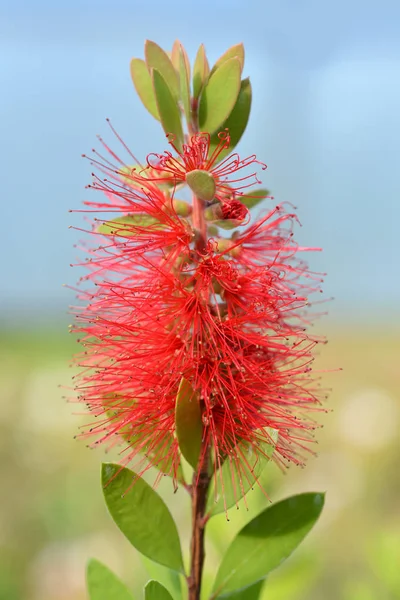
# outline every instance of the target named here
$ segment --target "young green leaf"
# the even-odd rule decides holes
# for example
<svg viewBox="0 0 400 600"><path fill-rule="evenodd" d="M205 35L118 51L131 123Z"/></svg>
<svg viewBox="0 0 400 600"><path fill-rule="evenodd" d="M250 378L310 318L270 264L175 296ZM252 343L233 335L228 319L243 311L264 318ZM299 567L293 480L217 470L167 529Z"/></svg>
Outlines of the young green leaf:
<svg viewBox="0 0 400 600"><path fill-rule="evenodd" d="M132 58L130 65L130 69L131 75L136 91L145 107L155 119L160 120L154 93L151 77L146 65L144 61L137 58Z"/></svg>
<svg viewBox="0 0 400 600"><path fill-rule="evenodd" d="M215 487L215 479L212 480L209 491L206 512L212 516L221 513L235 505L255 484L261 475L264 469L272 457L278 437L278 431L273 429L267 429L268 433L271 439L271 444L262 443L257 454L249 444L243 441L238 444L238 451L242 457L241 466L243 471L239 474L236 465L227 457L217 473L217 487L220 491L217 495Z"/></svg>
<svg viewBox="0 0 400 600"><path fill-rule="evenodd" d="M158 581L150 580L146 585L144 589L144 594L145 600L172 600L172 597L166 588L160 583Z"/></svg>
<svg viewBox="0 0 400 600"><path fill-rule="evenodd" d="M241 70L239 58L231 58L222 64L213 74L209 79L202 92L199 105L199 127L201 131L205 131L211 134L221 127L224 122L229 116L236 102L239 92L241 84Z"/></svg>
<svg viewBox="0 0 400 600"><path fill-rule="evenodd" d="M246 207L250 209L254 207L259 204L263 200L269 196L270 192L266 189L254 189L240 197L240 202L242 202Z"/></svg>
<svg viewBox="0 0 400 600"><path fill-rule="evenodd" d="M172 134L174 138L174 142L178 149L181 150L184 138L179 107L177 101L173 96L169 87L160 73L154 68L151 73L156 101L162 125L166 135Z"/></svg>
<svg viewBox="0 0 400 600"><path fill-rule="evenodd" d="M127 588L110 569L96 559L91 559L88 564L87 569L87 583L90 600L133 600L133 596Z"/></svg>
<svg viewBox="0 0 400 600"><path fill-rule="evenodd" d="M150 72L153 68L158 71L168 86L174 98L178 101L180 92L179 87L179 77L170 59L164 50L154 42L146 39L145 46L145 58L147 67Z"/></svg>
<svg viewBox="0 0 400 600"><path fill-rule="evenodd" d="M230 141L229 146L220 153L217 160L220 161L230 154L239 142L246 128L249 118L251 108L252 94L251 85L249 77L241 82L241 86L239 92L236 102L229 116L219 129L222 131L227 129L230 136ZM218 131L211 136L209 154L211 155L220 142L218 135Z"/></svg>
<svg viewBox="0 0 400 600"><path fill-rule="evenodd" d="M213 588L214 596L224 596L230 593L244 588L264 578L290 555L311 529L317 520L322 510L324 502L324 494L318 493L307 493L288 498L269 507L262 512L241 530L228 548L219 568Z"/></svg>
<svg viewBox="0 0 400 600"><path fill-rule="evenodd" d="M179 40L175 40L172 49L171 56L171 60L178 74L180 70L180 59L179 57L181 53L184 57L184 61L189 80L190 82L190 62L186 51L184 47Z"/></svg>
<svg viewBox="0 0 400 600"><path fill-rule="evenodd" d="M178 57L179 63L180 85L180 95L182 102L187 123L190 123L191 118L190 97L190 71L188 70L182 48L180 48Z"/></svg>
<svg viewBox="0 0 400 600"><path fill-rule="evenodd" d="M203 428L201 411L198 394L196 394L191 385L184 377L180 383L176 400L175 411L176 433L180 449L184 457L195 470L196 470L200 454Z"/></svg>
<svg viewBox="0 0 400 600"><path fill-rule="evenodd" d="M128 469L116 464L104 463L102 469L102 480L104 497L109 511L116 524L134 547L144 555L169 568L179 572L183 572L183 562L179 537L176 525L165 503L152 487L136 474Z"/></svg>
<svg viewBox="0 0 400 600"><path fill-rule="evenodd" d="M198 50L195 60L193 70L193 97L198 98L206 82L209 75L209 67L205 51L205 48L203 44L201 44Z"/></svg>
<svg viewBox="0 0 400 600"><path fill-rule="evenodd" d="M218 68L224 63L231 58L235 57L239 59L241 66L241 72L244 66L245 54L243 42L238 44L233 46L228 49L216 62L214 66L211 71L210 75L212 75L215 71Z"/></svg>

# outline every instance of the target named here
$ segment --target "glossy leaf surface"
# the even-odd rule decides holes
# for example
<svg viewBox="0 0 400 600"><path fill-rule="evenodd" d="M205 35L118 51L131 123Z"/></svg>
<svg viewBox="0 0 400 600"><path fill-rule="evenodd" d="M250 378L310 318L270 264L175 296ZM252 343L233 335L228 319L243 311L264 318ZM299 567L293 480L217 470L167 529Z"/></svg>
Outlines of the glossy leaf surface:
<svg viewBox="0 0 400 600"><path fill-rule="evenodd" d="M241 84L240 78L241 74L240 61L236 58L231 58L221 65L213 74L209 79L202 92L199 105L199 127L200 131L205 131L211 134L218 130L231 113L238 96Z"/></svg>
<svg viewBox="0 0 400 600"><path fill-rule="evenodd" d="M229 146L220 153L218 157L218 163L231 153L239 142L246 128L249 118L251 108L252 92L250 80L247 78L241 82L239 93L235 104L229 116L220 128L221 131L228 130L230 137L230 141ZM211 136L209 154L211 155L220 141L218 135L218 131L215 134Z"/></svg>
<svg viewBox="0 0 400 600"><path fill-rule="evenodd" d="M176 146L181 151L184 137L183 134L180 111L177 101L173 96L169 87L162 76L157 70L153 69L152 72L152 76L154 91L161 122L166 135L172 135Z"/></svg>
<svg viewBox="0 0 400 600"><path fill-rule="evenodd" d="M145 54L146 64L150 72L153 68L159 72L171 91L173 96L177 100L179 97L179 77L170 59L164 50L154 42L146 39L145 46Z"/></svg>
<svg viewBox="0 0 400 600"><path fill-rule="evenodd" d="M226 595L237 590L243 589L264 578L274 569L280 565L295 549L311 529L317 520L322 510L324 502L324 495L320 493L307 493L296 496L290 497L267 508L256 517L241 530L231 544L223 558L217 574L213 589L215 594L219 596Z"/></svg>
<svg viewBox="0 0 400 600"><path fill-rule="evenodd" d="M153 488L132 471L117 464L105 463L102 470L102 481L104 495L109 512L117 525L133 546L140 552L154 561L178 572L183 572L183 563L179 537L176 525L165 503Z"/></svg>
<svg viewBox="0 0 400 600"><path fill-rule="evenodd" d="M151 78L150 74L145 62L143 60L136 58L132 58L130 65L130 69L131 75L136 91L145 107L150 113L154 117L158 120L160 120Z"/></svg>
<svg viewBox="0 0 400 600"><path fill-rule="evenodd" d="M209 75L209 67L205 52L205 48L203 44L201 44L198 50L195 60L193 70L193 94L194 98L198 98L206 82Z"/></svg>
<svg viewBox="0 0 400 600"><path fill-rule="evenodd" d="M211 75L218 68L228 60L235 57L240 61L242 71L244 66L245 54L243 42L238 44L233 46L228 49L216 62L211 71Z"/></svg>

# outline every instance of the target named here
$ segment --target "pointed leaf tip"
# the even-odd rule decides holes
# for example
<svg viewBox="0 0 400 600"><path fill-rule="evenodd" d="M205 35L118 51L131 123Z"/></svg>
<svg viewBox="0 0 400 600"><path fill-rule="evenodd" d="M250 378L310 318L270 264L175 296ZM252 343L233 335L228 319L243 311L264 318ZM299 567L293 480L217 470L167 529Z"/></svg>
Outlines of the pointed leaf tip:
<svg viewBox="0 0 400 600"><path fill-rule="evenodd" d="M161 75L168 86L174 98L178 100L180 92L179 87L179 76L166 52L154 42L146 39L145 46L145 56L147 68L151 72L152 69L156 69Z"/></svg>
<svg viewBox="0 0 400 600"><path fill-rule="evenodd" d="M150 580L145 586L144 591L145 600L173 600L171 595L167 589L159 582L154 580Z"/></svg>
<svg viewBox="0 0 400 600"><path fill-rule="evenodd" d="M225 595L244 588L264 578L287 558L300 543L311 529L320 516L324 502L324 494L318 493L306 493L288 498L269 507L263 511L241 530L228 549L219 568L213 588L214 595Z"/></svg>

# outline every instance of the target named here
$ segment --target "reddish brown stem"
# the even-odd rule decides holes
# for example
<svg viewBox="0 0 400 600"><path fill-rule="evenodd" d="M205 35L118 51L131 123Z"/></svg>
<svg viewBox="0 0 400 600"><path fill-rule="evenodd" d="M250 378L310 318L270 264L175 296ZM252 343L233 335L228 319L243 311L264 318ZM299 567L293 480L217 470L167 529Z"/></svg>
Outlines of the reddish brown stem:
<svg viewBox="0 0 400 600"><path fill-rule="evenodd" d="M205 514L207 499L207 494L210 482L210 477L208 471L208 451L203 456L198 471L193 475L192 494L192 529L190 574L188 580L188 600L199 600L200 596L203 570L205 555L204 540L206 519Z"/></svg>
<svg viewBox="0 0 400 600"><path fill-rule="evenodd" d="M193 196L193 209L192 218L193 226L195 230L195 246L197 251L203 252L205 248L207 239L207 227L204 214L204 203L201 199L194 195Z"/></svg>

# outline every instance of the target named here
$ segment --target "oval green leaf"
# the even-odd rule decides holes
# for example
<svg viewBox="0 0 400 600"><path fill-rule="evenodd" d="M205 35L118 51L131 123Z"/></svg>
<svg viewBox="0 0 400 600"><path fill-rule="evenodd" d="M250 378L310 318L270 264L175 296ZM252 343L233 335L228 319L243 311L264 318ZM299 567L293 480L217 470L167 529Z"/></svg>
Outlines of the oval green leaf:
<svg viewBox="0 0 400 600"><path fill-rule="evenodd" d="M136 474L128 469L112 463L104 463L102 469L102 480L104 497L109 511L114 521L133 546L144 555L169 568L179 572L183 572L183 561L179 537L176 525L165 503L152 487Z"/></svg>
<svg viewBox="0 0 400 600"><path fill-rule="evenodd" d="M145 58L148 70L151 72L152 68L159 72L171 91L173 96L177 100L179 97L179 77L170 59L164 50L154 42L146 39L145 46Z"/></svg>
<svg viewBox="0 0 400 600"><path fill-rule="evenodd" d="M257 205L270 195L270 192L266 189L254 189L240 197L240 202L242 202L247 208L251 209Z"/></svg>
<svg viewBox="0 0 400 600"><path fill-rule="evenodd" d="M152 69L152 74L153 86L159 114L162 125L164 130L167 135L172 134L174 137L174 143L181 152L184 139L182 127L180 110L177 101L173 96L168 85L167 84L160 73L156 69Z"/></svg>
<svg viewBox="0 0 400 600"><path fill-rule="evenodd" d="M218 155L218 163L231 153L239 142L246 128L249 118L251 108L252 94L251 84L249 78L247 78L241 82L239 93L235 104L227 120L221 125L220 130L215 133L211 136L209 153L210 157L220 142L218 135L219 131L222 131L228 129L230 137L230 141L229 146Z"/></svg>
<svg viewBox="0 0 400 600"><path fill-rule="evenodd" d="M143 104L153 117L160 120L151 78L150 74L144 61L137 58L132 58L130 65L130 71L134 86Z"/></svg>
<svg viewBox="0 0 400 600"><path fill-rule="evenodd" d="M203 428L201 411L198 394L193 389L190 383L184 378L181 379L176 399L175 412L175 416L176 434L181 452L190 465L196 470L201 450Z"/></svg>
<svg viewBox="0 0 400 600"><path fill-rule="evenodd" d="M154 580L150 580L146 585L144 589L144 594L145 600L172 600L172 597L166 588L162 584Z"/></svg>
<svg viewBox="0 0 400 600"><path fill-rule="evenodd" d="M178 74L180 70L180 59L179 57L182 52L184 59L186 70L188 74L189 82L190 80L190 62L186 51L184 47L179 40L175 40L172 49L171 56L171 60Z"/></svg>
<svg viewBox="0 0 400 600"><path fill-rule="evenodd" d="M235 505L254 485L258 480L273 454L278 438L278 431L274 429L268 429L268 434L271 439L271 444L263 443L260 447L260 451L256 453L250 445L243 441L239 443L239 451L243 458L242 463L242 472L240 476L235 465L234 466L227 456L221 468L217 473L217 482L213 479L211 483L208 496L206 512L212 516L221 513ZM217 483L217 487L218 493L216 492L215 483Z"/></svg>
<svg viewBox="0 0 400 600"><path fill-rule="evenodd" d="M99 561L95 559L91 559L88 564L87 569L87 583L90 600L133 600L133 596L127 588L111 570Z"/></svg>
<svg viewBox="0 0 400 600"><path fill-rule="evenodd" d="M206 82L209 75L209 66L206 55L205 50L204 44L201 44L198 50L195 60L193 70L193 94L194 98L198 98Z"/></svg>
<svg viewBox="0 0 400 600"><path fill-rule="evenodd" d="M244 588L262 579L285 560L295 549L311 529L317 520L322 510L324 503L324 493L306 493L288 498L269 507L262 512L241 530L231 544L223 558L217 574L213 589L215 596L222 596Z"/></svg>
<svg viewBox="0 0 400 600"><path fill-rule="evenodd" d="M231 58L235 57L239 59L241 66L241 72L244 66L245 54L243 42L238 44L233 46L228 49L216 62L211 71L211 76L215 71L215 70L221 66L224 63Z"/></svg>
<svg viewBox="0 0 400 600"><path fill-rule="evenodd" d="M237 100L241 84L241 70L239 58L231 58L221 65L213 74L209 79L202 92L199 105L199 126L200 130L211 134L221 127L224 122L229 116Z"/></svg>

